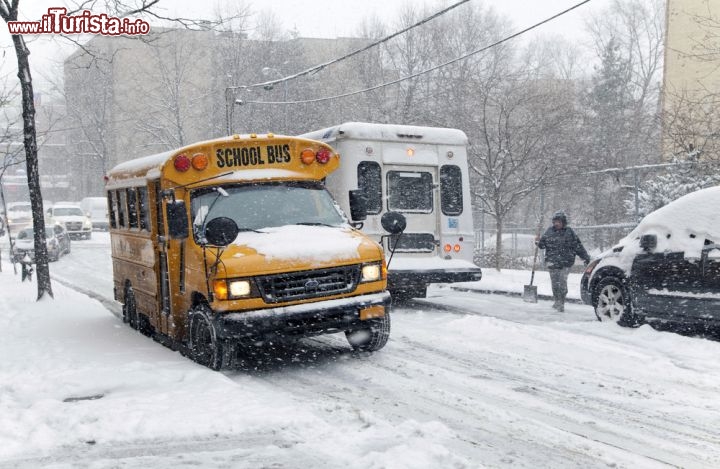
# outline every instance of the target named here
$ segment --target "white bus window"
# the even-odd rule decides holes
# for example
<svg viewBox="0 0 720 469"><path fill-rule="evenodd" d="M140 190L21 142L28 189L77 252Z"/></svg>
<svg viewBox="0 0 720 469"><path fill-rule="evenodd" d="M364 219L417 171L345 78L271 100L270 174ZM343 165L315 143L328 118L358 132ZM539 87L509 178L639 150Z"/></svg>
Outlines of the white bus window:
<svg viewBox="0 0 720 469"><path fill-rule="evenodd" d="M357 175L358 188L364 192L367 202L367 214L379 214L382 210L382 182L381 167L377 162L369 161L363 161L358 164Z"/></svg>
<svg viewBox="0 0 720 469"><path fill-rule="evenodd" d="M390 171L387 173L388 183L388 209L401 211L412 212L430 213L433 209L433 186L432 175L427 172L406 172Z"/></svg>
<svg viewBox="0 0 720 469"><path fill-rule="evenodd" d="M459 166L451 165L445 165L440 168L440 195L441 209L443 214L449 216L459 216L463 211L462 178L461 170Z"/></svg>

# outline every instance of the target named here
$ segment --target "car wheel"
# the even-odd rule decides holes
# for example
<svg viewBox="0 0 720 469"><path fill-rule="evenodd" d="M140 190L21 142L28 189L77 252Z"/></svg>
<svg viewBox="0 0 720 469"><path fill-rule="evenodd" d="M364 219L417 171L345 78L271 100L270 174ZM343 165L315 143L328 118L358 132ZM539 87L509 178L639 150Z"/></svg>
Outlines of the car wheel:
<svg viewBox="0 0 720 469"><path fill-rule="evenodd" d="M623 282L619 278L610 276L602 279L598 282L595 290L597 295L594 307L595 313L599 321L614 322L622 326L630 327L634 327L640 324L639 318L632 311L629 294Z"/></svg>
<svg viewBox="0 0 720 469"><path fill-rule="evenodd" d="M389 311L386 308L385 315L381 318L371 320L369 327L358 329L351 331L346 331L346 338L354 350L371 352L382 349L386 344L389 337L391 324Z"/></svg>
<svg viewBox="0 0 720 469"><path fill-rule="evenodd" d="M127 286L125 292L125 301L123 305L122 311L123 315L123 322L128 323L132 329L138 329L138 317L136 303L133 289L131 286Z"/></svg>
<svg viewBox="0 0 720 469"><path fill-rule="evenodd" d="M213 370L218 371L228 365L229 359L230 346L222 341L218 336L211 318L212 313L209 307L205 305L201 305L194 308L190 313L189 346L191 357L194 361Z"/></svg>

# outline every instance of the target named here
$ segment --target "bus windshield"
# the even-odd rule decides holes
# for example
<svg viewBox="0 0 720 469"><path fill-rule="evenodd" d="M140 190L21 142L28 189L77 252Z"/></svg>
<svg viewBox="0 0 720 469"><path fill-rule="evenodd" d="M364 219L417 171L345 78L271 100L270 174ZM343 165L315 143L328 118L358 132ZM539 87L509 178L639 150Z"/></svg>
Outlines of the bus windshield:
<svg viewBox="0 0 720 469"><path fill-rule="evenodd" d="M323 186L308 184L285 184L260 184L228 186L222 186L228 195L226 196L210 187L196 190L192 193L191 206L192 210L193 230L197 239L207 221L220 217L228 217L234 220L241 231L255 230L290 225L318 225L341 226L345 221L333 198Z"/></svg>

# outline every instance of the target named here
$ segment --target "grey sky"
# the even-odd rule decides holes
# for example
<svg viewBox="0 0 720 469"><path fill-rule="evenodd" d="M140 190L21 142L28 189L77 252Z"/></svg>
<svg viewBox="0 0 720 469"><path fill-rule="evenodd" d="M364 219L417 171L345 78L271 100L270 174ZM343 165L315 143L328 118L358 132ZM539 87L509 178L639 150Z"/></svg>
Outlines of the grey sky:
<svg viewBox="0 0 720 469"><path fill-rule="evenodd" d="M374 15L386 19L395 17L399 9L406 5L439 4L420 0L355 0L349 1L327 0L248 0L254 13L266 10L272 11L287 29L296 29L302 37L323 37L328 38L354 35L362 19ZM484 0L485 4L508 16L518 29L529 26L575 4L581 0ZM53 74L53 61L57 66L72 48L64 41L48 36L43 36L33 41L31 60L38 85L42 84L43 78ZM593 1L537 30L537 34L564 36L575 42L582 37L583 24L589 13L607 5L610 0L591 0ZM198 16L209 13L208 3L186 0L164 0L161 4L168 15ZM26 19L36 20L51 7L63 6L67 3L63 0L21 0L21 12ZM4 24L0 30L0 43L5 53L0 71L3 75L14 74L14 53L8 49L12 44ZM225 0L226 5L233 3Z"/></svg>

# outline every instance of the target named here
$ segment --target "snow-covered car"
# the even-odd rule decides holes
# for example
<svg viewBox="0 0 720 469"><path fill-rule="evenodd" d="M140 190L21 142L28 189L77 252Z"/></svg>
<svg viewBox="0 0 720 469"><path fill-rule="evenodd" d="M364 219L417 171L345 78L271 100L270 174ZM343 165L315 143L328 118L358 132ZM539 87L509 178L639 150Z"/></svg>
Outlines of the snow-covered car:
<svg viewBox="0 0 720 469"><path fill-rule="evenodd" d="M71 252L71 242L67 232L63 225L57 224L47 224L45 232L48 257L48 261L56 261L63 255ZM25 228L18 233L15 239L12 254L13 262L20 262L27 255L31 261L35 262L34 236L34 232L33 228Z"/></svg>
<svg viewBox="0 0 720 469"><path fill-rule="evenodd" d="M56 204L46 210L46 215L56 221L63 224L71 238L82 238L89 239L91 238L93 226L91 220L87 214L83 212L79 205L61 204Z"/></svg>
<svg viewBox="0 0 720 469"><path fill-rule="evenodd" d="M32 211L30 202L13 202L7 204L7 218L5 221L7 228L11 235L15 236L19 232L24 229L32 226Z"/></svg>
<svg viewBox="0 0 720 469"><path fill-rule="evenodd" d="M625 326L634 326L649 318L678 323L720 323L720 214L720 186L694 192L678 199L646 216L631 233L588 265L581 281L581 295L584 302L593 306L598 320L613 321Z"/></svg>

